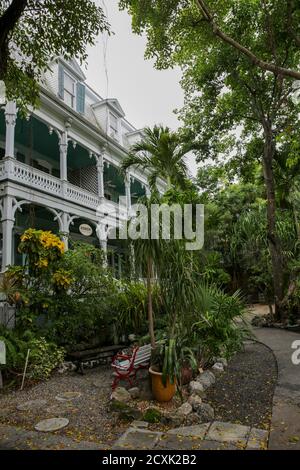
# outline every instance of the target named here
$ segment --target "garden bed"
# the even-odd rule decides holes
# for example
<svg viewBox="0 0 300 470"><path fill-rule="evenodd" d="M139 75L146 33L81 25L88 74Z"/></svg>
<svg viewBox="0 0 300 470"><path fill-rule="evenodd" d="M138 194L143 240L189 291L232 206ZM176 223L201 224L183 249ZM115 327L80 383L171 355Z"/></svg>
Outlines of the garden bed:
<svg viewBox="0 0 300 470"><path fill-rule="evenodd" d="M215 384L207 392L207 400L215 410L215 418L221 421L225 421L262 428L268 428L270 424L272 409L272 401L277 378L277 367L275 359L272 352L265 346L259 343L253 343L251 342L245 345L245 350L235 355L229 363L227 368L224 373L218 377Z"/></svg>

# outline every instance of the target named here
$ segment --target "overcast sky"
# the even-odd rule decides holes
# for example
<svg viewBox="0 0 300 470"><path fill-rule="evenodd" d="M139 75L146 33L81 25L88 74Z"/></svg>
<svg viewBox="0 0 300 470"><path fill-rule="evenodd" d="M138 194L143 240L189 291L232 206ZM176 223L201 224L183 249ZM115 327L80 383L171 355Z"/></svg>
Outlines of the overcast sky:
<svg viewBox="0 0 300 470"><path fill-rule="evenodd" d="M104 5L112 29L115 34L109 37L102 35L99 39L97 45L89 48L89 55L88 68L86 72L88 83L104 98L117 98L125 112L127 118L135 127L140 128L160 123L168 126L175 130L179 124L173 110L183 106L183 93L179 83L181 78L180 69L173 70L159 71L154 68L153 61L145 60L144 55L146 43L146 39L133 34L131 30L131 19L127 12L119 12L118 7L118 0L97 0L97 4ZM195 173L195 165L193 159L189 158L191 172Z"/></svg>

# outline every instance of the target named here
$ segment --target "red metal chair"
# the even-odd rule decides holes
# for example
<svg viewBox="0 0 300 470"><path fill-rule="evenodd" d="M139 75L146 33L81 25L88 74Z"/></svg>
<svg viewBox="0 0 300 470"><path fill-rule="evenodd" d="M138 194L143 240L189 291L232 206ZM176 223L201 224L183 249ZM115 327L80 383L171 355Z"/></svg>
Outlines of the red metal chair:
<svg viewBox="0 0 300 470"><path fill-rule="evenodd" d="M112 362L113 374L115 377L112 386L112 391L116 388L118 384L121 380L125 380L129 382L130 386L133 386L133 380L135 380L138 370L142 369L146 369L149 367L151 356L151 344L140 347L137 347L133 349L132 355L118 354L114 357Z"/></svg>

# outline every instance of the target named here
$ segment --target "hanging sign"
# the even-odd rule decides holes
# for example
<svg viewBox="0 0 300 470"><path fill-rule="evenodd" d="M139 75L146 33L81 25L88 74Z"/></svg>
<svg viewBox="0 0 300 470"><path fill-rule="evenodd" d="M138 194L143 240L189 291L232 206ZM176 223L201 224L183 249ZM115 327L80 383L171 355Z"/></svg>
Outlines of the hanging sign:
<svg viewBox="0 0 300 470"><path fill-rule="evenodd" d="M92 227L87 224L82 224L79 226L79 230L81 234L87 237L89 237L93 234L93 230Z"/></svg>

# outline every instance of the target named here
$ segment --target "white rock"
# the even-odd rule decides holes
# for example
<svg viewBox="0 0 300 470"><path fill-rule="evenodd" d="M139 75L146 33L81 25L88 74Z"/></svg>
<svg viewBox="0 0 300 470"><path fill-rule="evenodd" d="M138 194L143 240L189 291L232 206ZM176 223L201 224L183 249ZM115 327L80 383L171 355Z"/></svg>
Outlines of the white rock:
<svg viewBox="0 0 300 470"><path fill-rule="evenodd" d="M200 376L197 377L197 382L201 384L205 390L210 387L215 383L215 378L214 374L210 371L206 370L208 371L203 372Z"/></svg>
<svg viewBox="0 0 300 470"><path fill-rule="evenodd" d="M202 398L200 396L196 395L191 395L188 400L189 403L192 407L194 411L197 411L198 407L202 404Z"/></svg>
<svg viewBox="0 0 300 470"><path fill-rule="evenodd" d="M192 413L193 409L191 404L187 402L183 404L177 409L177 413L178 415L186 417L187 416L191 413Z"/></svg>
<svg viewBox="0 0 300 470"><path fill-rule="evenodd" d="M224 372L224 367L222 363L221 362L217 362L213 365L212 369L216 372Z"/></svg>
<svg viewBox="0 0 300 470"><path fill-rule="evenodd" d="M129 403L127 402L131 401L131 396L129 392L123 387L118 387L112 392L111 396L111 400L113 401L117 401L125 403Z"/></svg>
<svg viewBox="0 0 300 470"><path fill-rule="evenodd" d="M69 424L69 420L65 418L54 418L50 419L47 419L40 422L35 426L35 430L41 432L53 432L61 429L65 427Z"/></svg>
<svg viewBox="0 0 300 470"><path fill-rule="evenodd" d="M190 381L189 388L192 395L196 395L200 396L200 397L204 395L204 388L202 384L197 381L192 381L191 383Z"/></svg>

